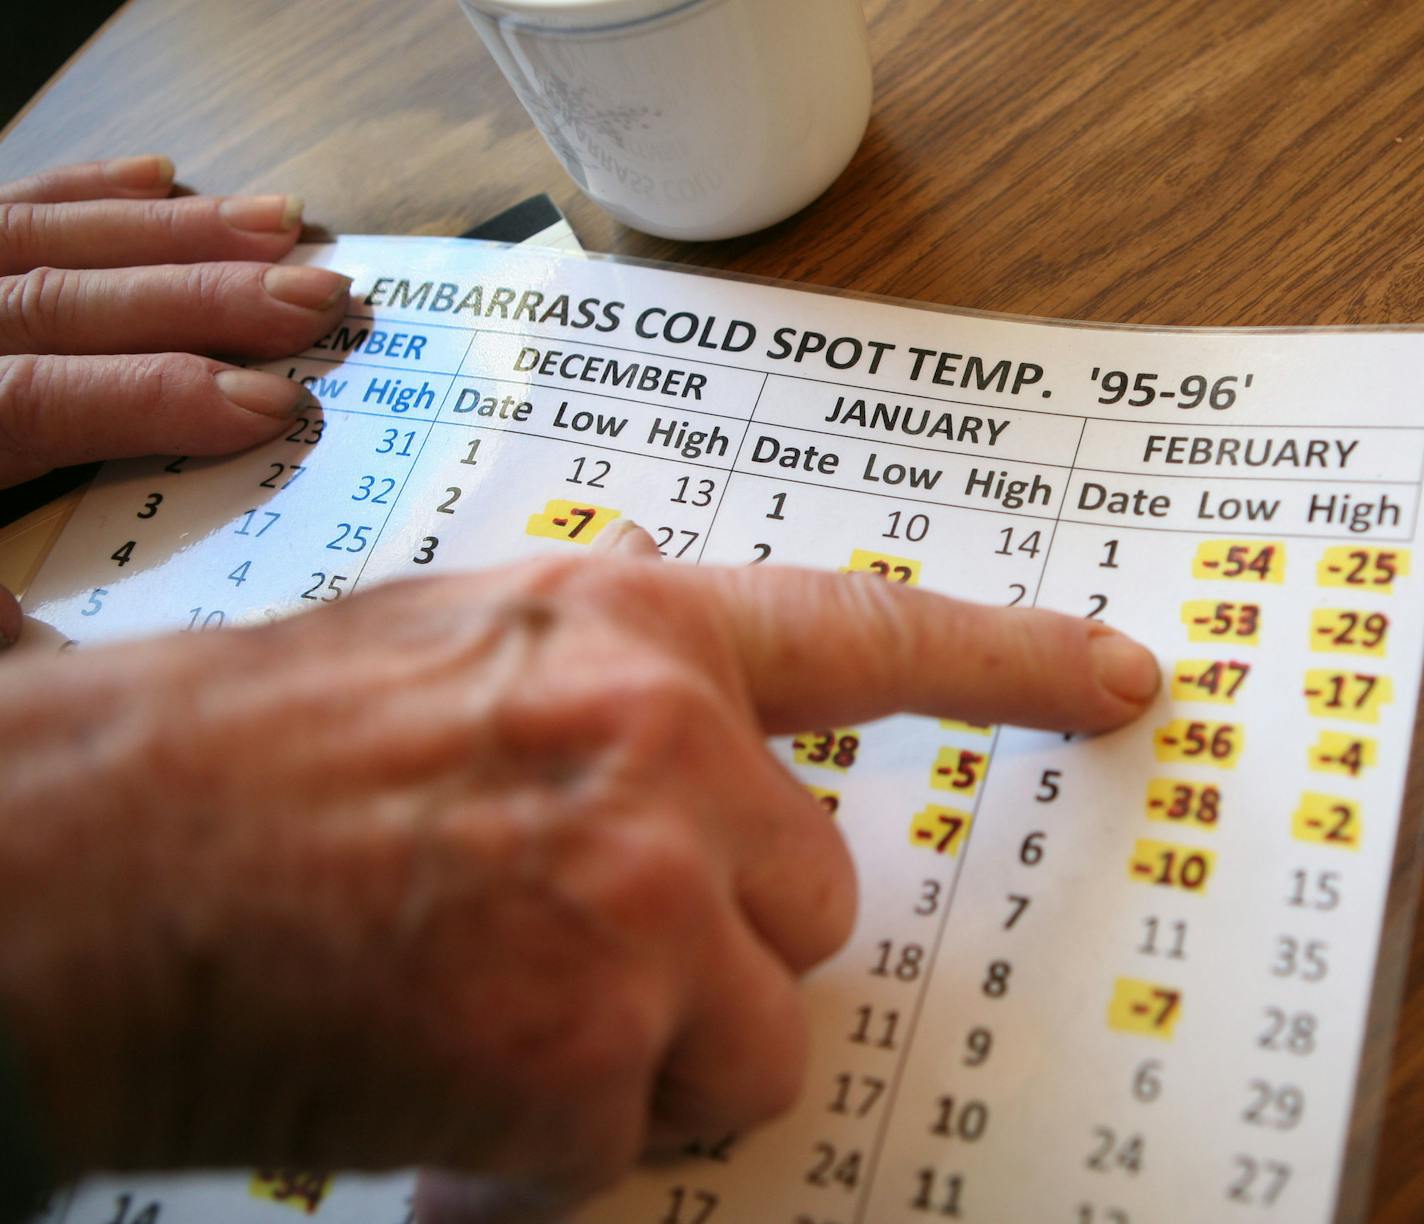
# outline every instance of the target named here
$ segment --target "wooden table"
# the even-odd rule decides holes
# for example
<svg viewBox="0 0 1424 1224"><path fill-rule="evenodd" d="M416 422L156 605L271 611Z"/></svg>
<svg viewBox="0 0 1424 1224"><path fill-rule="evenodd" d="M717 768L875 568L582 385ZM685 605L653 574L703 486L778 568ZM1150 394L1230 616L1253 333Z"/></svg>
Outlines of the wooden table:
<svg viewBox="0 0 1424 1224"><path fill-rule="evenodd" d="M868 0L878 95L868 137L847 173L814 206L765 234L711 245L678 244L625 230L585 201L563 174L451 0L132 0L0 138L0 181L52 163L124 152L168 151L186 184L211 193L284 190L305 196L308 216L334 232L455 233L535 191L549 191L589 248L997 311L1143 323L1217 325L1395 323L1424 321L1424 5L1400 0ZM1370 1219L1399 1223L1424 1219L1424 1163L1415 1154L1424 1129L1424 940L1410 960ZM1404 966L1412 930L1412 875L1403 875L1386 942ZM1384 1090L1388 1031L1367 1045L1366 1062ZM1421 802L1418 739L1410 811Z"/></svg>

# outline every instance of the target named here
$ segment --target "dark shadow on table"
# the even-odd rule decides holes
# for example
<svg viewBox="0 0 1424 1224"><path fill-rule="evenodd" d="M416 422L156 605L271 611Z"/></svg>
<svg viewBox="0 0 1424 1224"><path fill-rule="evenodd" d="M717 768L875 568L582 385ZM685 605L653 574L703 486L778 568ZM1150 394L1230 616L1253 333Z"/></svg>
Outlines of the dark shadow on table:
<svg viewBox="0 0 1424 1224"><path fill-rule="evenodd" d="M4 37L0 41L0 125L7 123L62 65L65 61L120 5L119 0L65 0L60 4L45 5L22 3L7 5L4 20Z"/></svg>

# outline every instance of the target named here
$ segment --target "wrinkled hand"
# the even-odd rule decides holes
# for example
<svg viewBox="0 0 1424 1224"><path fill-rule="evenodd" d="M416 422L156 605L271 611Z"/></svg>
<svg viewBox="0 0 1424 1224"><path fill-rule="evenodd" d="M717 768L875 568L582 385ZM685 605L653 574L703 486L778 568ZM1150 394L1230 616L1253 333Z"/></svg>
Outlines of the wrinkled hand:
<svg viewBox="0 0 1424 1224"><path fill-rule="evenodd" d="M291 249L300 234L301 201L289 196L169 198L174 170L167 158L147 156L70 166L0 186L0 487L70 463L154 453L218 454L269 440L287 419L314 402L301 385L272 374L242 370L200 353L266 359L305 349L341 317L350 281L328 270L271 266Z"/></svg>
<svg viewBox="0 0 1424 1224"><path fill-rule="evenodd" d="M427 1188L426 1214L542 1220L624 1173L646 1145L747 1127L786 1108L799 1090L807 1034L795 977L836 950L851 929L856 894L847 850L822 810L764 748L764 735L873 718L896 710L1083 730L1110 728L1138 714L1157 686L1152 657L1102 625L1040 611L988 609L866 578L788 569L693 569L660 565L635 531L615 557L544 560L473 575L393 584L265 628L176 637L13 665L0 733L0 1009L31 1071L59 1169L265 1163L330 1168L432 1164L496 1179Z"/></svg>

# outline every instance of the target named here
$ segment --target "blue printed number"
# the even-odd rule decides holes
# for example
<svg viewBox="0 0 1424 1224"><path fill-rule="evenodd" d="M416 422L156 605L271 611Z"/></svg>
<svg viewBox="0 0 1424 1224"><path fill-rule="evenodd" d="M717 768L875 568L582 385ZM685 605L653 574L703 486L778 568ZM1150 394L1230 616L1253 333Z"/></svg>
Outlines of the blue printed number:
<svg viewBox="0 0 1424 1224"><path fill-rule="evenodd" d="M354 501L369 501L373 504L382 505L388 504L388 497L396 488L397 481L390 477L378 478L373 475L365 475L361 477L358 489L350 499Z"/></svg>

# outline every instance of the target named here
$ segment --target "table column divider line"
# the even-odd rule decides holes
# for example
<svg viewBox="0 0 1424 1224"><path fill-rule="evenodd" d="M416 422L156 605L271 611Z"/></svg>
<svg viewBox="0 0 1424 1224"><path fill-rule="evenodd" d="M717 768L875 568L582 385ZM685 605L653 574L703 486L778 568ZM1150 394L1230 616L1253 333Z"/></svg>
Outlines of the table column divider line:
<svg viewBox="0 0 1424 1224"><path fill-rule="evenodd" d="M736 465L739 460L762 397L768 384L770 375L763 372L761 386L758 391L750 414L745 420L743 437L740 442L729 467L721 494L718 499L697 556L696 563L700 564L730 487L731 481L736 471Z"/></svg>
<svg viewBox="0 0 1424 1224"><path fill-rule="evenodd" d="M1068 470L1057 513L1054 519L1045 553L1045 559L1030 603L1030 607L1037 607L1042 586L1051 558L1052 547L1056 539L1056 532L1061 521L1073 475L1076 469L1076 464L1089 419L1085 416L1081 421L1079 437Z"/></svg>
<svg viewBox="0 0 1424 1224"><path fill-rule="evenodd" d="M893 1071L885 1102L883 1118L873 1140L867 1168L866 1182L853 1219L855 1224L863 1224L880 1171L880 1163L889 1131L895 1120L895 1110L904 1074L912 1054L915 1037L928 995L953 907L959 884L966 869L974 832L987 790L1002 728L995 726L987 754L988 761L970 811L970 824L951 879L947 882L942 914L929 952L923 982L912 1007L905 1032L903 1049Z"/></svg>

